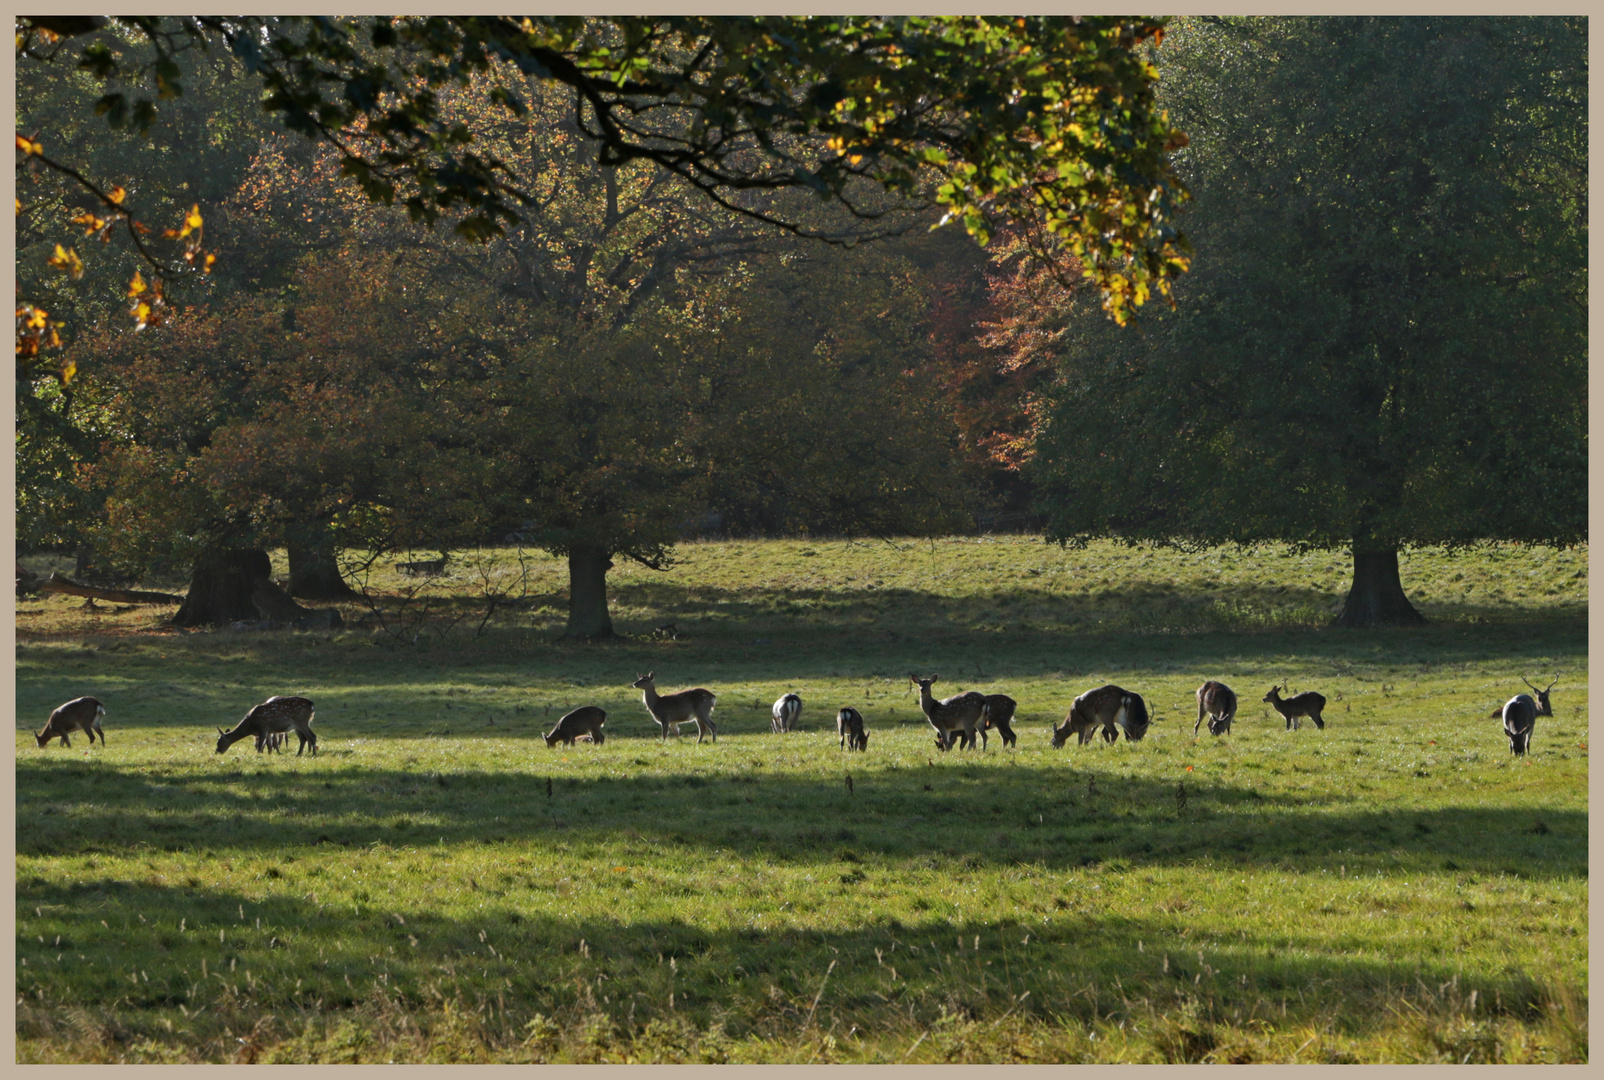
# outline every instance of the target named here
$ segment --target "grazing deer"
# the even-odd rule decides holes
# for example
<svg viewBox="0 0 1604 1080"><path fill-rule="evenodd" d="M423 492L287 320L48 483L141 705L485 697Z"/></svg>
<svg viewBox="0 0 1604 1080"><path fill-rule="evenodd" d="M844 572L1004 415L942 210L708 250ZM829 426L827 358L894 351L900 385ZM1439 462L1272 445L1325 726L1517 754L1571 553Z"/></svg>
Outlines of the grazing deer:
<svg viewBox="0 0 1604 1080"><path fill-rule="evenodd" d="M1055 748L1062 747L1073 732L1081 745L1091 742L1095 730L1101 725L1104 741L1111 743L1117 741L1120 729L1124 731L1127 741L1139 741L1148 730L1151 720L1145 701L1141 696L1113 684L1108 684L1078 695L1062 725L1054 725L1051 745Z"/></svg>
<svg viewBox="0 0 1604 1080"><path fill-rule="evenodd" d="M801 698L796 693L786 693L774 702L772 709L772 717L771 730L776 733L795 731L802 704Z"/></svg>
<svg viewBox="0 0 1604 1080"><path fill-rule="evenodd" d="M222 754L234 743L248 737L256 737L259 746L264 745L268 736L293 730L299 738L297 757L310 745L312 754L317 754L317 737L310 727L315 714L313 703L304 697L294 696L275 696L252 708L232 731L218 728L219 736L215 752Z"/></svg>
<svg viewBox="0 0 1604 1080"><path fill-rule="evenodd" d="M930 687L938 678L937 674L923 680L910 674L910 684L918 686L920 693L920 707L936 732L937 747L944 751L951 748L957 738L963 747L972 748L976 745L976 731L984 722L987 709L987 698L978 692L970 691L937 701L930 692Z"/></svg>
<svg viewBox="0 0 1604 1080"><path fill-rule="evenodd" d="M64 746L70 747L69 733L75 730L82 730L87 734L92 745L98 733L103 747L106 739L99 719L107 713L102 704L94 697L84 696L62 704L51 713L44 727L35 737L40 748L45 747L51 739L58 738Z"/></svg>
<svg viewBox="0 0 1604 1080"><path fill-rule="evenodd" d="M1017 702L1007 695L998 693L985 696L987 707L984 722L980 729L981 745L984 750L988 743L987 732L994 728L999 732L1005 747L1014 746L1018 739L1010 724L1017 708Z"/></svg>
<svg viewBox="0 0 1604 1080"><path fill-rule="evenodd" d="M1280 692L1286 688L1285 682L1281 686L1272 688L1261 701L1271 704L1286 720L1286 730L1301 730L1301 717L1308 717L1313 720L1318 729L1323 729L1324 723L1321 715L1328 699L1315 691L1306 691L1284 700L1280 696Z"/></svg>
<svg viewBox="0 0 1604 1080"><path fill-rule="evenodd" d="M562 716L550 733L544 736L547 747L554 747L560 742L572 746L577 739L585 739L599 745L604 743L605 737L602 730L606 717L605 711L595 706L582 706Z"/></svg>
<svg viewBox="0 0 1604 1080"><path fill-rule="evenodd" d="M840 745L848 750L866 750L868 740L868 736L861 713L850 705L840 710L836 718Z"/></svg>
<svg viewBox="0 0 1604 1080"><path fill-rule="evenodd" d="M643 690L643 701L654 720L660 724L665 743L671 726L677 738L679 724L694 720L698 728L698 745L709 734L716 743L716 726L711 719L711 713L716 704L716 695L703 688L696 688L660 696L654 687L654 672L637 677L632 686Z"/></svg>
<svg viewBox="0 0 1604 1080"><path fill-rule="evenodd" d="M1195 737L1206 715L1208 719L1208 729L1212 735L1228 734L1238 706L1237 696L1226 684L1211 680L1203 683L1196 692L1198 707L1198 719L1194 726Z"/></svg>

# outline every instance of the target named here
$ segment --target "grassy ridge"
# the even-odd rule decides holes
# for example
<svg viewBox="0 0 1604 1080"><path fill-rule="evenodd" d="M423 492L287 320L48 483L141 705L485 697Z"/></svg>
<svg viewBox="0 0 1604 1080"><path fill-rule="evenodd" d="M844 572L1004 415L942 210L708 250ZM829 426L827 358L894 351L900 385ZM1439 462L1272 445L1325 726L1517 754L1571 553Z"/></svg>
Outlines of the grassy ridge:
<svg viewBox="0 0 1604 1080"><path fill-rule="evenodd" d="M1434 624L1420 632L1363 634L1318 630L1336 601L1321 584L1341 563L1327 556L1156 553L1107 547L1068 553L1025 540L892 546L786 542L693 545L675 574L616 574L615 615L627 631L675 620L683 637L573 648L521 628L561 625L555 597L539 584L523 609L400 648L383 628L314 635L145 633L149 611L89 614L58 598L19 610L19 713L28 724L77 692L107 701L110 748L38 751L18 732L19 1058L26 1060L1586 1060L1586 552L1519 552L1406 559L1405 579ZM943 673L937 690L1004 689L1022 702L1017 750L938 754L905 682L913 667ZM1107 678L1143 691L1160 715L1147 741L1051 751L1046 731L1076 693ZM316 760L214 754L215 730L273 692L311 695L325 751ZM662 745L628 681L651 667L665 688L701 684L719 692L717 745ZM1512 762L1491 708L1540 673L1560 673L1556 718L1540 720L1531 760ZM1327 730L1287 733L1258 698L1278 678L1332 697ZM1204 676L1226 678L1244 699L1233 736L1193 740L1191 693ZM548 750L537 736L564 710L585 702L609 710L607 744ZM870 720L870 752L842 755L828 719L850 702ZM767 705L785 689L804 695L803 732L768 735Z"/></svg>

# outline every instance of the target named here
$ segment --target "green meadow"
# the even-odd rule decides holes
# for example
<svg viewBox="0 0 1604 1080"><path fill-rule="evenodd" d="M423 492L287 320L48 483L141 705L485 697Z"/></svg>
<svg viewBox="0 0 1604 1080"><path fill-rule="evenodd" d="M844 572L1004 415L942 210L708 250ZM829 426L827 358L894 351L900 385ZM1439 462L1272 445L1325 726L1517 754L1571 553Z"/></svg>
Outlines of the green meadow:
<svg viewBox="0 0 1604 1080"><path fill-rule="evenodd" d="M589 646L559 642L567 600L563 562L504 550L458 553L438 579L400 578L382 561L367 583L383 612L345 605L343 630L173 632L161 611L54 597L17 602L17 1033L19 1061L391 1062L1572 1062L1587 1061L1587 551L1508 547L1404 554L1404 586L1431 624L1402 632L1327 629L1348 582L1345 554L1219 549L1193 554L1101 543L1076 552L1019 536L889 542L802 540L687 543L667 574L623 563L610 577L617 642ZM938 752L907 681L936 672L938 692L1003 691L1019 700L1017 748ZM1076 694L1111 680L1142 693L1158 715L1145 740L1051 749L1049 734ZM257 755L246 740L219 757L215 734L273 693L313 698L320 754ZM652 670L662 691L703 685L717 694L717 742L663 741L629 683ZM36 748L32 735L55 705L84 693L105 702L108 745ZM1558 680L1527 759L1513 760L1493 709L1526 686ZM1290 731L1260 698L1278 682L1327 696L1326 728ZM1193 737L1196 686L1222 678L1242 699L1231 735ZM541 737L564 711L586 703L608 710L605 744L548 748ZM868 752L841 751L832 718L849 703L868 720ZM800 732L770 734L769 705L786 690L804 698Z"/></svg>

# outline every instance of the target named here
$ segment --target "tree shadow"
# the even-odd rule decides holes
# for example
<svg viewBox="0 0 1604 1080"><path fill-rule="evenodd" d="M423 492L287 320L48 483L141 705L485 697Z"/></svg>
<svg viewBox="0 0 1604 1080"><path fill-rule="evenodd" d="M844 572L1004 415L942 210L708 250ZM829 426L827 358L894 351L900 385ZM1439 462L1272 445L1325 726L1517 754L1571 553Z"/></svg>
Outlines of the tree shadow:
<svg viewBox="0 0 1604 1080"><path fill-rule="evenodd" d="M122 770L103 762L17 763L17 857L60 857L125 852L135 845L226 853L263 853L296 847L561 842L599 849L627 835L693 851L731 850L746 859L810 863L832 861L844 847L896 860L932 858L976 866L1025 864L1053 871L1089 865L1172 866L1206 860L1304 873L1319 871L1507 874L1534 879L1586 877L1586 812L1487 805L1390 810L1361 795L1315 799L1214 780L1177 785L1119 772L1117 764L1067 758L1064 770L1008 769L946 760L928 767L879 767L861 758L842 763L854 781L767 774L739 749L695 772L631 775L649 762L609 740L609 762L620 774L579 778L544 776L538 770L501 772L374 768L321 756L250 774L223 761L215 771Z"/></svg>
<svg viewBox="0 0 1604 1080"><path fill-rule="evenodd" d="M564 1024L592 1023L602 1013L625 1038L650 1037L649 1023L677 1018L702 1030L722 1022L728 1036L791 1034L815 1020L822 1031L884 1033L1013 1015L1052 1025L1153 1019L1153 1011L1191 1004L1205 1032L1212 1020L1325 1026L1337 1020L1349 1037L1396 1028L1400 1001L1431 1008L1451 986L1458 1007L1481 998L1483 1015L1540 1016L1553 989L1516 970L1480 976L1463 973L1452 955L1342 953L1317 931L1277 926L1251 938L1187 937L1184 912L1078 909L1048 919L1009 914L900 920L879 914L861 895L874 878L837 885L836 896L860 914L848 929L715 927L680 919L626 920L595 912L564 918L527 912L532 887L514 870L474 884L483 899L470 919L381 896L354 903L322 904L306 896L88 877L69 884L24 877L17 886L18 912L39 912L19 939L18 991L26 1001L37 995L94 1011L105 1026L137 1029L139 1012L184 1009L186 1037L237 1053L235 1034L262 1030L262 1017L275 1012L290 1031L314 1018L332 1030L342 1012L373 1008L466 1011L487 1040L517 1045L537 1012ZM50 960L64 951L94 958L93 971L70 976Z"/></svg>

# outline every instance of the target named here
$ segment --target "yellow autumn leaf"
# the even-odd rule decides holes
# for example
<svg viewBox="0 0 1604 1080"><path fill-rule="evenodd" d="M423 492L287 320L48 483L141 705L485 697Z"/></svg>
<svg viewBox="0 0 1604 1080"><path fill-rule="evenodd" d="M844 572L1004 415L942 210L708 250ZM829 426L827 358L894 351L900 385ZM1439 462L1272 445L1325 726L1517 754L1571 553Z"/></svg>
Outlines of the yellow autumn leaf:
<svg viewBox="0 0 1604 1080"><path fill-rule="evenodd" d="M71 359L64 359L61 371L61 382L64 384L70 383L76 373L77 367L76 362Z"/></svg>
<svg viewBox="0 0 1604 1080"><path fill-rule="evenodd" d="M216 260L216 254L207 254L203 267L203 273L208 273Z"/></svg>
<svg viewBox="0 0 1604 1080"><path fill-rule="evenodd" d="M137 270L129 285L128 297L136 297L146 290L146 284L140 273Z"/></svg>
<svg viewBox="0 0 1604 1080"><path fill-rule="evenodd" d="M126 196L126 191L122 186L116 186L112 190L108 195L109 200L115 204L121 205Z"/></svg>
<svg viewBox="0 0 1604 1080"><path fill-rule="evenodd" d="M42 145L35 141L30 140L19 134L16 137L16 146L19 151L29 155L38 155L42 153Z"/></svg>

